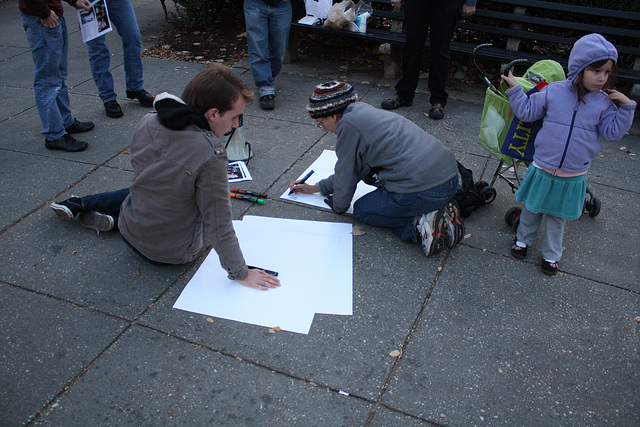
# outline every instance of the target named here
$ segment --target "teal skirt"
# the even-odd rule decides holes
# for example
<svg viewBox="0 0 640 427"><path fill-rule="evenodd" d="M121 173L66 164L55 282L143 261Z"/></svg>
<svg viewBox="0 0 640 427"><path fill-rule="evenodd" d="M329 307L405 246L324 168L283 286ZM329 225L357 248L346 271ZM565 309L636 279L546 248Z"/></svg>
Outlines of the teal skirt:
<svg viewBox="0 0 640 427"><path fill-rule="evenodd" d="M587 183L587 174L571 177L560 177L552 175L532 164L528 169L525 177L515 195L516 200L523 202L528 210L533 213L543 213L571 220L578 219L583 212Z"/></svg>

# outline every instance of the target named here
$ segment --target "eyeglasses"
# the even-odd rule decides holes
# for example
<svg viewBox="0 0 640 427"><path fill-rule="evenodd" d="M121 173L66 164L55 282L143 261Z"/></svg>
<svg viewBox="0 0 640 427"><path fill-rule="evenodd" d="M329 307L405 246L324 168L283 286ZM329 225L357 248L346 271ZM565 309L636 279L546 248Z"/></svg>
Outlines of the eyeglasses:
<svg viewBox="0 0 640 427"><path fill-rule="evenodd" d="M323 117L319 122L316 122L316 126L319 128L322 128L323 126L323 122L326 118L327 117Z"/></svg>

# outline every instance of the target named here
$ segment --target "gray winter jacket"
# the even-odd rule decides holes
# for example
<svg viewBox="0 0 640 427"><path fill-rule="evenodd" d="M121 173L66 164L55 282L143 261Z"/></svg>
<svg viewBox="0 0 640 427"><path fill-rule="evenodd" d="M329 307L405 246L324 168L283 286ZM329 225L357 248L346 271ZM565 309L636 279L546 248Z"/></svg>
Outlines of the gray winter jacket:
<svg viewBox="0 0 640 427"><path fill-rule="evenodd" d="M227 173L228 161L223 142L210 131L191 124L180 130L172 130L163 125L156 113L149 113L142 119L133 137L131 148L131 161L134 171L134 177L130 187L130 194L122 204L119 220L119 229L124 238L145 256L155 261L172 264L191 262L203 250L203 222L211 244L219 256L222 267L227 270L231 278L242 280L247 276L248 270L233 228Z"/></svg>

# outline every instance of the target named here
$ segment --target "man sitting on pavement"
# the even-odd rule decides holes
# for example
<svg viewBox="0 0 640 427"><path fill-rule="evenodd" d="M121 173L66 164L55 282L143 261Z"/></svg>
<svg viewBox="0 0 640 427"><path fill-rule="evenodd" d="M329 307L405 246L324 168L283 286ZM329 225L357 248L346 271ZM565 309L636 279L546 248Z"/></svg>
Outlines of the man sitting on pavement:
<svg viewBox="0 0 640 427"><path fill-rule="evenodd" d="M318 85L309 99L308 112L323 129L337 135L336 152L338 158L333 175L312 185L295 181L289 184L290 189L308 194L319 192L327 197L326 202L336 213L345 213L350 206L358 182L363 181L378 188L355 201L352 215L363 223L387 228L402 240L420 242L427 257L436 253L448 244L451 248L464 237L464 227L457 204L451 201L459 188L458 167L453 153L434 137L426 133L411 121L395 113L377 109L363 102L357 102L357 95L353 87L347 83L334 81Z"/></svg>
<svg viewBox="0 0 640 427"><path fill-rule="evenodd" d="M109 231L117 225L125 242L146 260L156 264L181 264L193 261L203 250L203 221L210 241L230 279L235 279L242 285L263 290L280 286L279 280L263 271L247 267L232 225L232 215L227 174L228 159L225 150L224 135L238 126L238 120L248 102L252 101L253 95L242 80L228 67L215 63L197 75L186 87L181 98L165 93L157 96L154 103L157 113L149 113L140 122L133 136L131 147L131 162L135 174L129 188L80 198L75 196L50 206L61 219L71 220L78 214L81 226L101 231Z"/></svg>

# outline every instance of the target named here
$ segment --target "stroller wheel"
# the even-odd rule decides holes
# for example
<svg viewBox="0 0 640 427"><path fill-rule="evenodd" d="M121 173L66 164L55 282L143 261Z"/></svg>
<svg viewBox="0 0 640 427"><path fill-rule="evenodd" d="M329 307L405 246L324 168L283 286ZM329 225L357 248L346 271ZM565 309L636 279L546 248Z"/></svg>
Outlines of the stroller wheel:
<svg viewBox="0 0 640 427"><path fill-rule="evenodd" d="M497 195L497 194L496 190L492 187L487 185L488 186L486 186L480 190L480 196L484 201L485 204L488 204L494 201Z"/></svg>
<svg viewBox="0 0 640 427"><path fill-rule="evenodd" d="M585 209L591 217L596 217L600 212L601 208L601 204L600 200L594 197L593 197L591 201L592 202L586 203Z"/></svg>
<svg viewBox="0 0 640 427"><path fill-rule="evenodd" d="M517 233L518 228L520 220L520 215L518 215L514 220L512 227L514 233Z"/></svg>
<svg viewBox="0 0 640 427"><path fill-rule="evenodd" d="M599 199L594 196L591 190L587 187L585 198L584 206L583 211L588 214L592 217L596 217L600 213L601 207L601 203Z"/></svg>
<svg viewBox="0 0 640 427"><path fill-rule="evenodd" d="M490 185L485 181L484 181L480 180L482 181L477 181L473 184L476 191L480 192L483 188L487 187Z"/></svg>
<svg viewBox="0 0 640 427"><path fill-rule="evenodd" d="M521 209L517 207L511 207L505 214L504 218L505 222L508 226L513 227L514 223L517 217L519 220L519 217L521 213Z"/></svg>

